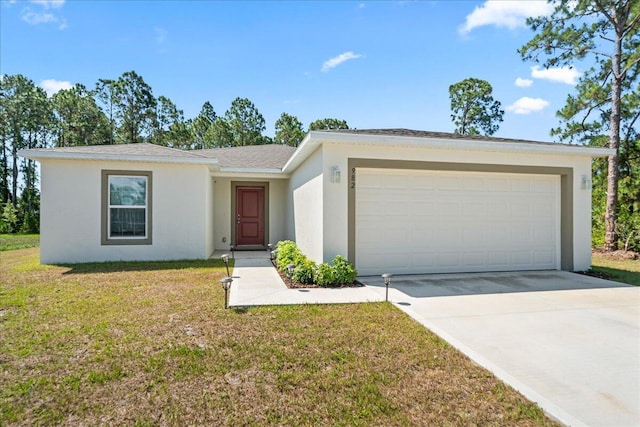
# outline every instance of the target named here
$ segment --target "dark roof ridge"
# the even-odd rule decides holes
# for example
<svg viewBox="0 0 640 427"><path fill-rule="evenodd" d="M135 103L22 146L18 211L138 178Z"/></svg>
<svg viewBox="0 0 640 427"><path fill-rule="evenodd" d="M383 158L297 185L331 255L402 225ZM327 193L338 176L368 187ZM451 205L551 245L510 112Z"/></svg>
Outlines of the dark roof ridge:
<svg viewBox="0 0 640 427"><path fill-rule="evenodd" d="M354 134L386 136L411 137L433 138L437 138L457 140L472 140L494 142L507 142L526 143L550 145L575 145L557 142L520 139L477 135L470 135L447 132L433 131L426 131L401 128L386 128L384 129L345 129L323 130L319 132Z"/></svg>

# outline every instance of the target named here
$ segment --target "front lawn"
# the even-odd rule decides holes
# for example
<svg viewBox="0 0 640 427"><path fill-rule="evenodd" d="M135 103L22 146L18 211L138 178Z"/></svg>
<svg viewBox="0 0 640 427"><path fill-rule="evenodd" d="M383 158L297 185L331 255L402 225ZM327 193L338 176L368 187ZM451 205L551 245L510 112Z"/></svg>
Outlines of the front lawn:
<svg viewBox="0 0 640 427"><path fill-rule="evenodd" d="M39 246L39 234L0 234L0 252L12 250L28 248L35 247Z"/></svg>
<svg viewBox="0 0 640 427"><path fill-rule="evenodd" d="M592 256L592 266L591 270L604 276L612 280L633 285L640 286L640 260L628 259L613 259L594 253Z"/></svg>
<svg viewBox="0 0 640 427"><path fill-rule="evenodd" d="M0 425L438 425L555 425L540 409L388 303L325 306L311 305L224 310L220 278L226 274L221 260L154 263L114 263L67 266L40 266L38 248L3 252L0 267L0 403Z"/></svg>

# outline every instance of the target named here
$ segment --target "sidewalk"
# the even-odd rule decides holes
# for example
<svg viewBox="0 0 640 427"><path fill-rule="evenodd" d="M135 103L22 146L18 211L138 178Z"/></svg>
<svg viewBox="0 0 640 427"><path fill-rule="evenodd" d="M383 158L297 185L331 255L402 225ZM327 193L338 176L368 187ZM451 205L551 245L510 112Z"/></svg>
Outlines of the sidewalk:
<svg viewBox="0 0 640 427"><path fill-rule="evenodd" d="M230 290L229 307L269 305L318 304L330 304L376 302L384 300L384 295L367 286L355 288L340 288L332 289L324 288L290 289L286 286L273 266L266 251L256 252L235 252L235 262L232 274L233 282ZM223 255L216 252L213 257Z"/></svg>

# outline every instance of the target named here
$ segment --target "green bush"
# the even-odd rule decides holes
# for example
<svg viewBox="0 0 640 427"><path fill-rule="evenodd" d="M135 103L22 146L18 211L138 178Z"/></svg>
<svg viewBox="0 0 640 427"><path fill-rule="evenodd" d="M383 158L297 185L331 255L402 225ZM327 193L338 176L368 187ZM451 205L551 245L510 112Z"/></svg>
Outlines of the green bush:
<svg viewBox="0 0 640 427"><path fill-rule="evenodd" d="M297 264L293 274L292 279L297 282L304 284L312 284L313 282L316 265L312 260L305 258L305 260L298 264Z"/></svg>
<svg viewBox="0 0 640 427"><path fill-rule="evenodd" d="M278 242L277 247L277 252L276 257L278 268L282 271L286 271L286 266L291 263L296 264L296 265L306 257L300 251L295 242L287 240Z"/></svg>
<svg viewBox="0 0 640 427"><path fill-rule="evenodd" d="M332 262L333 266L335 283L336 285L345 284L351 284L356 280L357 272L353 265L347 259L340 255L337 255Z"/></svg>
<svg viewBox="0 0 640 427"><path fill-rule="evenodd" d="M333 267L326 263L322 263L317 265L314 276L314 282L319 286L325 287L329 287L336 284Z"/></svg>
<svg viewBox="0 0 640 427"><path fill-rule="evenodd" d="M296 266L291 277L294 281L304 284L316 284L323 287L334 287L338 285L350 284L354 283L357 273L353 265L345 257L338 255L334 258L331 265L324 263L317 265L303 254L297 246L295 242L287 240L278 242L276 249L277 251L276 258L278 269L288 275L287 264L293 264Z"/></svg>
<svg viewBox="0 0 640 427"><path fill-rule="evenodd" d="M15 207L11 202L7 202L2 210L2 214L0 217L0 233L14 233L18 231L18 227L19 219L17 215L18 211Z"/></svg>

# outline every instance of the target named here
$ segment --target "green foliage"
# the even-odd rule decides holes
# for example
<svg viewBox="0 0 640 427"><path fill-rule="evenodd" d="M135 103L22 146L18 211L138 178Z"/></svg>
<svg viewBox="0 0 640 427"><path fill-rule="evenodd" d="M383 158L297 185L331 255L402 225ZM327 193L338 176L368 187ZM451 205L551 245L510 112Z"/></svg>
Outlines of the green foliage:
<svg viewBox="0 0 640 427"><path fill-rule="evenodd" d="M39 246L39 234L3 234L4 232L0 231L0 252L35 247ZM0 220L0 229L2 226Z"/></svg>
<svg viewBox="0 0 640 427"><path fill-rule="evenodd" d="M333 268L334 272L334 276L336 284L350 284L354 282L356 278L357 273L353 265L344 257L338 254L332 261Z"/></svg>
<svg viewBox="0 0 640 427"><path fill-rule="evenodd" d="M325 263L321 263L316 266L314 277L314 282L318 285L324 287L329 287L336 284L336 279L334 269L329 264Z"/></svg>
<svg viewBox="0 0 640 427"><path fill-rule="evenodd" d="M551 132L562 140L612 148L618 155L608 157L608 165L597 159L594 163L593 223L594 227L593 239L594 244L604 244L605 250L615 250L628 239L640 213L640 181L638 177L640 153L638 124L640 117L640 91L638 85L640 64L640 3L632 0L578 0L571 2L554 2L552 15L528 19L527 24L537 34L518 51L524 59L542 63L544 67L572 66L577 60L589 65L576 85L576 93L568 96L565 106L557 113L562 125Z"/></svg>
<svg viewBox="0 0 640 427"><path fill-rule="evenodd" d="M61 90L53 95L50 100L55 117L53 132L55 138L54 143L56 147L104 144L108 142L110 137L109 122L106 116L96 103L93 92L89 91L84 85L76 84L73 88Z"/></svg>
<svg viewBox="0 0 640 427"><path fill-rule="evenodd" d="M294 241L280 241L277 246L277 263L279 270L286 273L288 264L296 264L292 279L300 283L307 284L315 284L325 287L334 287L340 285L354 283L357 273L353 265L346 260L343 256L337 255L333 260L331 265L324 263L317 265L303 254Z"/></svg>
<svg viewBox="0 0 640 427"><path fill-rule="evenodd" d="M278 120L276 121L275 126L276 133L275 134L274 143L281 144L292 146L298 146L303 139L305 135L302 124L298 118L283 112Z"/></svg>
<svg viewBox="0 0 640 427"><path fill-rule="evenodd" d="M17 214L18 212L14 205L10 202L7 202L4 207L2 211L2 215L0 218L0 233L15 233L18 228L18 218Z"/></svg>
<svg viewBox="0 0 640 427"><path fill-rule="evenodd" d="M39 191L35 188L29 187L24 189L19 200L18 209L19 215L21 222L20 232L27 234L35 234L39 233L40 219L40 198Z"/></svg>
<svg viewBox="0 0 640 427"><path fill-rule="evenodd" d="M277 264L280 270L285 271L288 264L292 263L297 265L300 261L306 258L302 253L297 246L295 242L287 240L278 242L277 247Z"/></svg>
<svg viewBox="0 0 640 427"><path fill-rule="evenodd" d="M253 103L249 99L237 97L232 103L229 109L225 114L225 119L228 125L231 138L230 145L235 146L260 145L266 142L262 134L265 129L265 120Z"/></svg>
<svg viewBox="0 0 640 427"><path fill-rule="evenodd" d="M156 108L157 108L154 120L154 127L150 142L160 145L181 149L190 148L190 134L185 123L183 111L178 109L174 103L166 97L160 96L157 100Z"/></svg>
<svg viewBox="0 0 640 427"><path fill-rule="evenodd" d="M115 108L114 114L119 124L116 134L117 142L126 143L132 143L145 142L152 134L156 117L156 109L158 101L154 98L151 87L145 82L143 78L134 71L129 71L122 74L120 78L113 83L114 104Z"/></svg>
<svg viewBox="0 0 640 427"><path fill-rule="evenodd" d="M319 119L312 122L309 126L309 131L318 130L329 130L350 129L346 121L334 118L326 118L324 119Z"/></svg>
<svg viewBox="0 0 640 427"><path fill-rule="evenodd" d="M207 149L217 146L213 137L213 132L210 130L214 122L217 118L217 115L211 103L207 101L203 105L199 114L190 124L189 128L192 144L191 148L196 149Z"/></svg>
<svg viewBox="0 0 640 427"><path fill-rule="evenodd" d="M500 109L501 103L492 97L492 87L489 82L471 77L450 86L449 91L451 102L451 118L455 126L455 133L467 135L493 135L499 128L499 123L503 121L504 111Z"/></svg>
<svg viewBox="0 0 640 427"><path fill-rule="evenodd" d="M311 260L305 257L304 259L297 264L293 274L292 279L297 282L304 284L312 284L314 279L314 275L316 264Z"/></svg>

